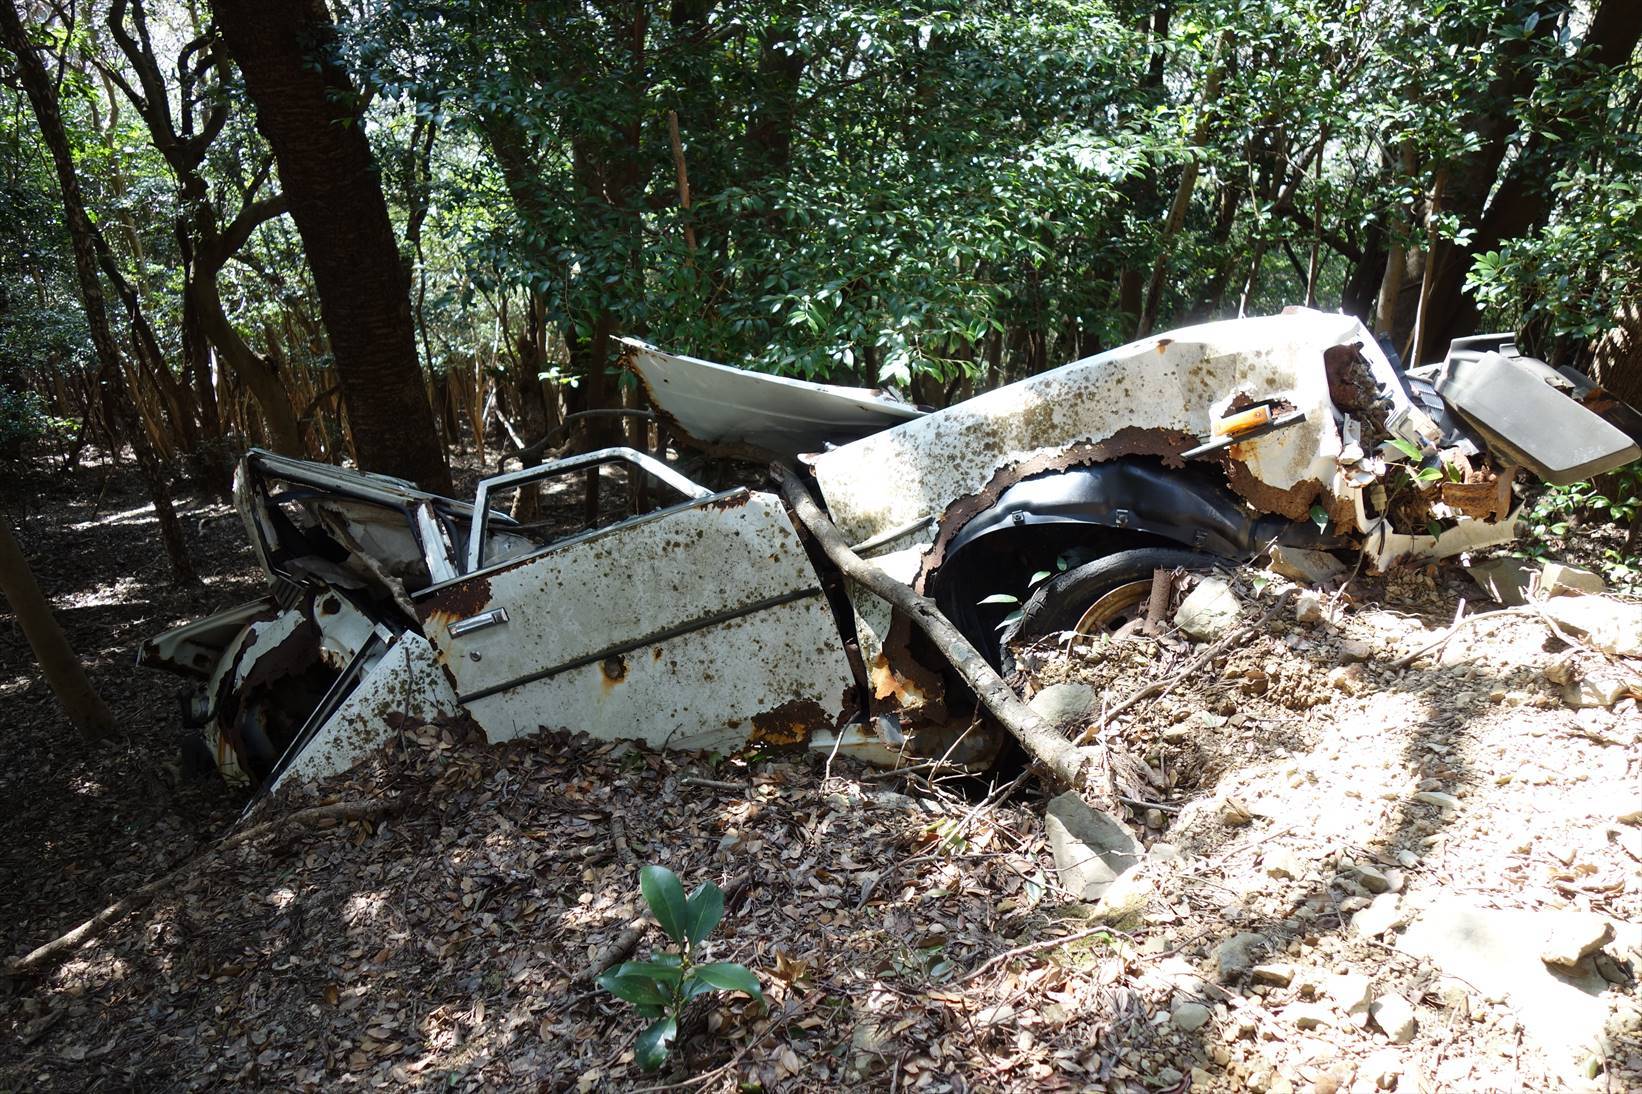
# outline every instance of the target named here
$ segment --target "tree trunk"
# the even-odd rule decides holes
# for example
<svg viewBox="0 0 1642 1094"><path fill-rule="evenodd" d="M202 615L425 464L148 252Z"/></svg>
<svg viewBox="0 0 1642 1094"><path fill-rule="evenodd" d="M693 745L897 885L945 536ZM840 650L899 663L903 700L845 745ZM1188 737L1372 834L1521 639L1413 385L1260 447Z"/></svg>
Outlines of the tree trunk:
<svg viewBox="0 0 1642 1094"><path fill-rule="evenodd" d="M9 517L0 515L0 589L33 651L36 659L64 714L85 739L92 741L115 737L114 722L109 709L93 688L81 664L57 622L12 531Z"/></svg>
<svg viewBox="0 0 1642 1094"><path fill-rule="evenodd" d="M0 38L16 58L18 74L33 109L43 140L50 151L58 180L66 223L70 235L75 268L88 325L100 367L103 410L121 422L154 505L161 537L176 584L187 585L198 583L169 494L169 487L140 422L134 421L135 408L124 385L119 351L112 335L99 276L93 227L84 203L57 100L55 85L26 33L15 0L0 1Z"/></svg>
<svg viewBox="0 0 1642 1094"><path fill-rule="evenodd" d="M450 470L436 432L417 357L408 279L365 132L358 94L335 56L336 29L321 0L214 0L222 40L240 68L259 126L275 155L283 191L309 261L334 357L342 397L361 467L413 480L428 490L450 492Z"/></svg>

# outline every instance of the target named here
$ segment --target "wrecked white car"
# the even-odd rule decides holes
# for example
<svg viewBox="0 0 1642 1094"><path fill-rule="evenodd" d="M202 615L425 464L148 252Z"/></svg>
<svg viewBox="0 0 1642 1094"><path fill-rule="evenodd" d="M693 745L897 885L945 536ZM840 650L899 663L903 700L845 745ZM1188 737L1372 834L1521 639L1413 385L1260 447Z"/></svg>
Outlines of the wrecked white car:
<svg viewBox="0 0 1642 1094"><path fill-rule="evenodd" d="M909 622L835 571L775 494L750 485L712 492L685 477L674 463L616 447L486 479L471 505L431 495L397 481L252 451L239 469L235 497L271 586L264 598L146 642L138 660L193 678L185 708L226 778L269 788L342 770L393 733L400 720L465 712L495 741L553 728L681 748L814 747L890 763L909 753L985 765L1002 744ZM1442 365L1403 372L1352 317L1295 309L1277 316L1205 324L1130 344L932 412L871 392L765 376L625 342L623 358L678 441L708 453L777 460L802 469L855 551L926 595L995 661L1009 641L1120 625L1144 602L1154 568L1251 559L1277 544L1359 552L1370 569L1497 544L1512 538L1519 472L1557 483L1586 478L1638 458L1638 416L1583 378L1522 356L1501 336L1458 342Z"/></svg>

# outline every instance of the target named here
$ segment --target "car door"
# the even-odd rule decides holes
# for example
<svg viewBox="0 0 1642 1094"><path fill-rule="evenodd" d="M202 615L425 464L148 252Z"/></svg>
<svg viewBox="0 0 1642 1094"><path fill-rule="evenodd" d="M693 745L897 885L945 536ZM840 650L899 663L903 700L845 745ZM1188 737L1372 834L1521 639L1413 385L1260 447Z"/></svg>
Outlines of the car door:
<svg viewBox="0 0 1642 1094"><path fill-rule="evenodd" d="M741 488L712 494L655 460L629 449L609 449L486 481L480 489L475 512L485 513L497 491L618 463L658 481L675 495L658 509L557 538L526 554L490 562L483 541L470 541L466 575L429 588L414 598L424 630L455 687L460 701L494 742L545 728L582 731L603 739L637 739L678 748L727 750L752 741L801 744L813 730L836 727L851 677L842 640L792 521L778 497ZM485 521L475 518L474 535L484 536Z"/></svg>

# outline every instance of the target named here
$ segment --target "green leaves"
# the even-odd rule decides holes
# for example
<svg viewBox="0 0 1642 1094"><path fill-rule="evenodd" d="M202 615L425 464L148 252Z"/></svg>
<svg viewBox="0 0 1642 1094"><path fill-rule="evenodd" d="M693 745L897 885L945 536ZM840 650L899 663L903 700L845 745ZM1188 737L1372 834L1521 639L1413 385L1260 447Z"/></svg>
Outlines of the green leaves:
<svg viewBox="0 0 1642 1094"><path fill-rule="evenodd" d="M671 1045L677 1034L677 1019L670 1016L657 1019L645 1028L636 1040L634 1048L635 1060L643 1069L652 1070L660 1067L665 1061Z"/></svg>
<svg viewBox="0 0 1642 1094"><path fill-rule="evenodd" d="M1013 595L1004 593L994 593L976 602L980 605L995 604L1019 604L1019 598Z"/></svg>
<svg viewBox="0 0 1642 1094"><path fill-rule="evenodd" d="M641 892L659 924L670 939L691 949L700 944L722 919L724 908L724 895L721 889L710 881L703 881L687 898L678 877L668 868L647 864L640 871Z"/></svg>
<svg viewBox="0 0 1642 1094"><path fill-rule="evenodd" d="M708 990L718 990L740 992L762 1001L763 997L756 975L742 965L728 962L718 962L699 966L692 970L687 985L687 994L696 995Z"/></svg>
<svg viewBox="0 0 1642 1094"><path fill-rule="evenodd" d="M640 884L642 895L664 932L675 942L684 942L687 937L688 902L679 879L670 869L653 865L645 865L640 872Z"/></svg>
<svg viewBox="0 0 1642 1094"><path fill-rule="evenodd" d="M657 1069L665 1060L677 1034L679 1017L688 1001L715 991L740 992L764 1002L757 976L744 966L730 962L694 964L690 957L724 916L724 892L714 883L704 880L686 898L681 881L669 868L648 864L640 869L640 889L649 908L668 937L683 948L681 952L657 952L650 960L627 962L598 976L597 984L622 1000L633 1004L641 1016L652 1020L637 1037L634 1048L635 1059L644 1069Z"/></svg>

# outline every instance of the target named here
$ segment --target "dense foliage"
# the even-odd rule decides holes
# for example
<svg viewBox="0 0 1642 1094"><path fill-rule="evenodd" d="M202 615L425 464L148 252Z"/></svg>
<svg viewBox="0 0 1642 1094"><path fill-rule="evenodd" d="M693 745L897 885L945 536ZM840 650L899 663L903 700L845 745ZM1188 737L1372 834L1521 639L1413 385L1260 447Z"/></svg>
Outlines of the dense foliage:
<svg viewBox="0 0 1642 1094"><path fill-rule="evenodd" d="M799 375L900 388L935 403L1182 322L1306 302L1356 312L1422 360L1478 325L1520 327L1547 356L1577 361L1636 298L1642 259L1637 18L1622 0L1005 0L796 5L784 0L674 0L669 5L479 0L354 0L337 6L340 59L354 84L410 276L418 349L446 440L483 435L491 412L537 434L565 411L623 398L608 372L608 334L637 333L668 347ZM55 71L85 186L114 267L136 292L160 353L142 411L173 449L192 450L177 421L231 444L282 437L260 369L278 376L308 452L347 452L321 311L243 87L203 6L166 0L92 0L72 7L20 4ZM25 428L35 405L67 417L87 410L89 359L43 151L11 86L12 108L0 114L0 268L0 387L5 431ZM232 238L216 268L200 272L215 233ZM1621 359L1608 382L1625 391L1642 367ZM220 318L192 286L203 276L218 290ZM156 98L169 105L168 134L153 123ZM241 239L231 231L240 212L256 212Z"/></svg>

